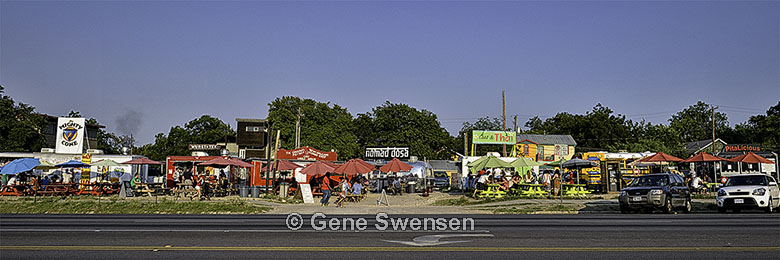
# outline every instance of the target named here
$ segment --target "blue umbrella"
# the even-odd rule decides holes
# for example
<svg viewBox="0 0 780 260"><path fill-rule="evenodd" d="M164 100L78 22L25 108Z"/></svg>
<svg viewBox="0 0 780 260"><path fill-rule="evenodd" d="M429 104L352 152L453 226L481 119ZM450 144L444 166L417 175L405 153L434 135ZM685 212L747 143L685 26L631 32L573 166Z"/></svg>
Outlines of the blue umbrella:
<svg viewBox="0 0 780 260"><path fill-rule="evenodd" d="M74 168L83 167L87 167L90 165L77 160L70 160L70 161L56 165L56 167L76 167Z"/></svg>
<svg viewBox="0 0 780 260"><path fill-rule="evenodd" d="M15 174L28 171L41 164L40 163L39 159L33 158L22 158L12 161L6 165L0 170L0 174Z"/></svg>

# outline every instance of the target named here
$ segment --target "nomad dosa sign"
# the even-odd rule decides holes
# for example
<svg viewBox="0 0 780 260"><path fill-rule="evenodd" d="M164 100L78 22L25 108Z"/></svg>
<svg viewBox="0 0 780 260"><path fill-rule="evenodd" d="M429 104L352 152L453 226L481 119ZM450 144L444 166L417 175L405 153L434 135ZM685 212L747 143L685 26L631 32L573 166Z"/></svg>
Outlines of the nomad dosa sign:
<svg viewBox="0 0 780 260"><path fill-rule="evenodd" d="M410 147L366 147L364 159L371 160L382 159L387 160L391 160L392 158L405 159L410 159Z"/></svg>

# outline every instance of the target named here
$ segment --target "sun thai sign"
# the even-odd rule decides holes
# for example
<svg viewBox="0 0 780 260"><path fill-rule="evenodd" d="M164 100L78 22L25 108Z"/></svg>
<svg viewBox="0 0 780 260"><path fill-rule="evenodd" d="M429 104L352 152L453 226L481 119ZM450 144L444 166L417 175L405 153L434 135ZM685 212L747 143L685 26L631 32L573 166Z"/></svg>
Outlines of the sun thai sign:
<svg viewBox="0 0 780 260"><path fill-rule="evenodd" d="M472 143L477 144L509 144L514 145L516 142L516 133L509 131L488 131L472 130Z"/></svg>
<svg viewBox="0 0 780 260"><path fill-rule="evenodd" d="M58 118L55 153L74 154L81 154L83 151L83 147L85 123L85 118Z"/></svg>
<svg viewBox="0 0 780 260"><path fill-rule="evenodd" d="M277 157L278 159L299 160L322 160L333 161L337 160L337 152L327 152L321 151L311 147L305 146L300 148L292 150L279 149Z"/></svg>

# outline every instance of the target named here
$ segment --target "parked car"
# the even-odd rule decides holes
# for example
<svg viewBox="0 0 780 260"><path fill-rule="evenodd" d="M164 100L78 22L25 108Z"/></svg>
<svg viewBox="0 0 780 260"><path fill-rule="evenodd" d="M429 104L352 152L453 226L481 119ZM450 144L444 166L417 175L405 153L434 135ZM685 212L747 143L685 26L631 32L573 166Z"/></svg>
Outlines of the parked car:
<svg viewBox="0 0 780 260"><path fill-rule="evenodd" d="M751 209L760 208L769 213L775 210L780 204L780 189L777 182L773 177L763 174L745 174L743 175L737 175L729 176L725 184L718 190L716 198L718 212L722 213L731 210L734 212L738 212L743 209Z"/></svg>
<svg viewBox="0 0 780 260"><path fill-rule="evenodd" d="M681 208L686 214L692 210L690 192L682 177L676 174L670 173L659 173L657 174L650 174L638 177L626 188L620 191L619 200L621 213L629 213L636 210L640 210L646 213L651 213L656 209L660 209L667 213L671 213L676 208Z"/></svg>
<svg viewBox="0 0 780 260"><path fill-rule="evenodd" d="M449 187L450 185L450 178L445 171L434 171L433 176L434 174L434 186L438 188Z"/></svg>

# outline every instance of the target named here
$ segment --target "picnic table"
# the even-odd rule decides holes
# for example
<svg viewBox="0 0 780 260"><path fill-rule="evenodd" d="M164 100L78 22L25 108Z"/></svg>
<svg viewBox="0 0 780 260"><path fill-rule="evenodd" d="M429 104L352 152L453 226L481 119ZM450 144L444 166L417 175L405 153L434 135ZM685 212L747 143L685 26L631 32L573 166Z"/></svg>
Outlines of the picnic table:
<svg viewBox="0 0 780 260"><path fill-rule="evenodd" d="M501 198L507 195L507 192L500 189L501 185L497 184L487 184L487 189L485 190L481 190L477 193L477 197L480 198Z"/></svg>
<svg viewBox="0 0 780 260"><path fill-rule="evenodd" d="M518 184L519 188L513 191L515 194L527 196L544 196L548 195L548 191L544 189L545 185L541 184Z"/></svg>
<svg viewBox="0 0 780 260"><path fill-rule="evenodd" d="M588 194L592 193L586 189L586 184L562 184L563 192L564 196L583 196L587 194Z"/></svg>
<svg viewBox="0 0 780 260"><path fill-rule="evenodd" d="M78 190L74 184L50 184L48 185L42 185L41 188L35 191L35 195L53 195L51 196L60 195L68 195Z"/></svg>
<svg viewBox="0 0 780 260"><path fill-rule="evenodd" d="M100 196L104 194L111 194L119 192L119 184L104 182L100 182L98 183L88 183L78 184L82 187L76 192L76 195L93 195Z"/></svg>
<svg viewBox="0 0 780 260"><path fill-rule="evenodd" d="M3 185L1 190L0 188L0 196L20 196L25 195L25 194L28 190L27 186L25 185Z"/></svg>

